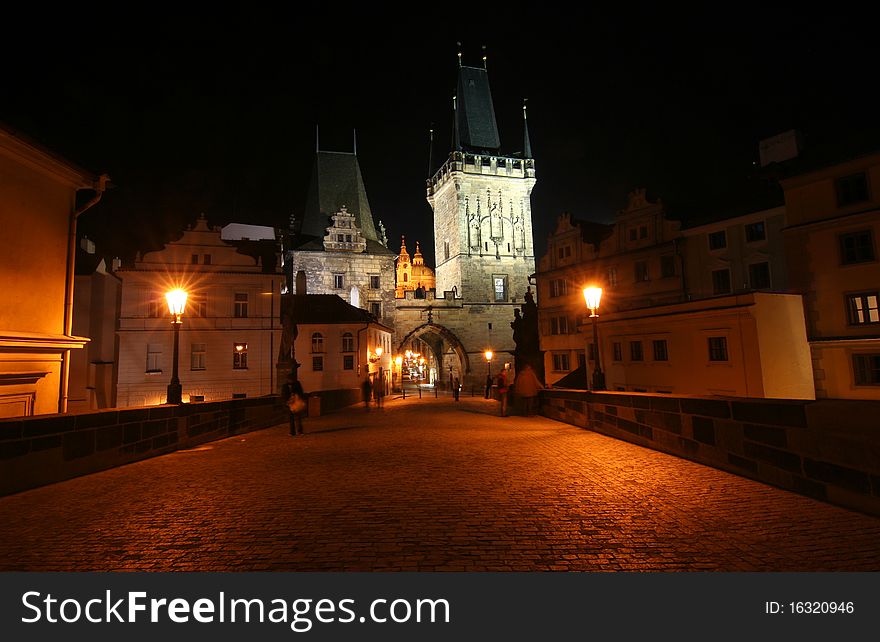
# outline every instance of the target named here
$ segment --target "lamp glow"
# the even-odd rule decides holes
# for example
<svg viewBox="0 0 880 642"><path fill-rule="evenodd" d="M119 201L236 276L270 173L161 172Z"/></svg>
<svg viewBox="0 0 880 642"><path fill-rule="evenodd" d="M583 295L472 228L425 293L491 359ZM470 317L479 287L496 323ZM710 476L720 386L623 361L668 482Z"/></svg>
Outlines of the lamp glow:
<svg viewBox="0 0 880 642"><path fill-rule="evenodd" d="M166 293L166 299L170 314L174 316L179 321L180 316L184 313L187 297L187 292L179 288Z"/></svg>
<svg viewBox="0 0 880 642"><path fill-rule="evenodd" d="M587 306L593 315L599 307L601 298L603 292L602 288L592 286L590 287L584 288L583 293Z"/></svg>

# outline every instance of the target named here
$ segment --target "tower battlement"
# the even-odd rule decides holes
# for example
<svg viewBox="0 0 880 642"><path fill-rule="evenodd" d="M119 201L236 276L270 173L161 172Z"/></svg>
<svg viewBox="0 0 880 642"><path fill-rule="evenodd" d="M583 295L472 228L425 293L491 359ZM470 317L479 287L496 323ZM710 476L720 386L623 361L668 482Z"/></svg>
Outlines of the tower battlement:
<svg viewBox="0 0 880 642"><path fill-rule="evenodd" d="M427 182L427 193L429 197L433 195L436 189L448 179L449 175L455 172L461 172L467 174L516 178L535 178L535 165L534 160L529 158L525 159L500 155L483 155L456 151L451 153L449 158L444 164Z"/></svg>

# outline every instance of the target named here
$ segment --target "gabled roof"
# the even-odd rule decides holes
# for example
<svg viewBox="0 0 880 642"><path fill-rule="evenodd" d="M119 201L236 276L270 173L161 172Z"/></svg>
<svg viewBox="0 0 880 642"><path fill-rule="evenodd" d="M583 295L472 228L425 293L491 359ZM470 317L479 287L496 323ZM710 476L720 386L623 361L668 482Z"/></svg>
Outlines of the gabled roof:
<svg viewBox="0 0 880 642"><path fill-rule="evenodd" d="M332 221L330 217L341 209L344 204L350 213L354 214L356 223L367 240L379 241L357 158L353 153L318 151L316 157L303 220L298 232L304 237L323 239Z"/></svg>
<svg viewBox="0 0 880 642"><path fill-rule="evenodd" d="M304 295L292 295L292 320L298 324L327 324L378 323L377 318L367 311L351 305L335 294L308 294Z"/></svg>
<svg viewBox="0 0 880 642"><path fill-rule="evenodd" d="M501 147L487 72L486 69L462 66L459 70L456 109L456 124L459 144L463 150L476 152L487 151L497 153Z"/></svg>

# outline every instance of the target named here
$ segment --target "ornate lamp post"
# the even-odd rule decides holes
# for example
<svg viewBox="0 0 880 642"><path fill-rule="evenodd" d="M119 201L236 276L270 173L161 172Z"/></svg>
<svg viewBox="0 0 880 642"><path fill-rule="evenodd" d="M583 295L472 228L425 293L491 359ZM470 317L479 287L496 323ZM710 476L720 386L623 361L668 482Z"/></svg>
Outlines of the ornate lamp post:
<svg viewBox="0 0 880 642"><path fill-rule="evenodd" d="M491 350L487 350L483 353L487 362L487 374L491 377L491 362L493 357L493 353Z"/></svg>
<svg viewBox="0 0 880 642"><path fill-rule="evenodd" d="M171 404L180 404L182 401L182 387L179 380L178 372L179 350L179 332L181 324L181 317L184 312L187 298L187 293L183 290L179 288L166 293L166 298L170 313L173 317L172 325L174 329L173 360L172 378L167 388L167 394L166 403Z"/></svg>
<svg viewBox="0 0 880 642"><path fill-rule="evenodd" d="M593 335L593 343L595 347L596 366L593 373L593 390L606 390L604 371L602 371L601 358L601 353L598 335L598 314L597 312L602 294L602 288L596 287L588 287L583 290L586 306L591 310L590 318L592 319Z"/></svg>

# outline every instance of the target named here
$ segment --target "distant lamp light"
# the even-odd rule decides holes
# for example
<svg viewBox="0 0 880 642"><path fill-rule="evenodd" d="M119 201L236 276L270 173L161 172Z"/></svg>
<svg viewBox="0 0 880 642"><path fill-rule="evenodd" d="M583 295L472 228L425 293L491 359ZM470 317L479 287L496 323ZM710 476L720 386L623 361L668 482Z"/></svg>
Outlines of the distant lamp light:
<svg viewBox="0 0 880 642"><path fill-rule="evenodd" d="M490 350L486 350L484 353L487 363L487 375L491 377L491 363L494 353Z"/></svg>
<svg viewBox="0 0 880 642"><path fill-rule="evenodd" d="M233 345L236 352L242 352L245 348L246 344L241 343L237 343Z"/></svg>
<svg viewBox="0 0 880 642"><path fill-rule="evenodd" d="M402 365L403 361L403 357L401 356L397 356L395 359L395 363L399 369Z"/></svg>

